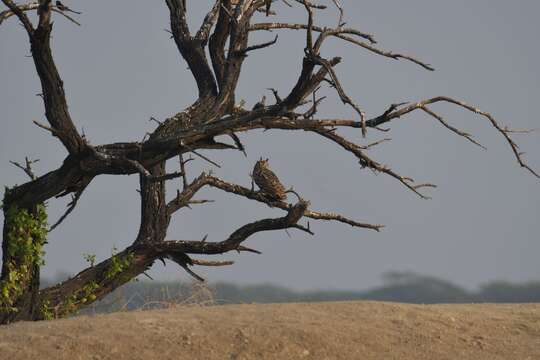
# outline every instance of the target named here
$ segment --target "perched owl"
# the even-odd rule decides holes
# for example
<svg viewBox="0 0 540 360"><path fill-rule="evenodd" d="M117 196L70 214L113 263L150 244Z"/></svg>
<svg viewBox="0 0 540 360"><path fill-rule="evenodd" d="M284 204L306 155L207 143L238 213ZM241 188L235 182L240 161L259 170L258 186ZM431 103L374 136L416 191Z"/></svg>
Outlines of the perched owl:
<svg viewBox="0 0 540 360"><path fill-rule="evenodd" d="M282 201L286 199L286 192L284 187L281 183L279 179L272 170L268 167L268 159L264 160L262 158L255 164L252 175L254 181L260 189L270 200L277 201Z"/></svg>

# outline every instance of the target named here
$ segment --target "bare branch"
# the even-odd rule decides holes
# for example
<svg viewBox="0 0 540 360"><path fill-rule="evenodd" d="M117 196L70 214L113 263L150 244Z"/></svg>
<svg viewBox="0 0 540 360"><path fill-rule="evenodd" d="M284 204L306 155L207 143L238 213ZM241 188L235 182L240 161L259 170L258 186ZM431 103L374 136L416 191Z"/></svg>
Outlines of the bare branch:
<svg viewBox="0 0 540 360"><path fill-rule="evenodd" d="M339 14L339 16L337 26L339 28L343 26L344 24L343 20L344 18L344 10L341 4L340 0L332 0L332 1L338 10Z"/></svg>
<svg viewBox="0 0 540 360"><path fill-rule="evenodd" d="M211 35L209 43L209 50L215 75L220 89L222 88L224 79L225 63L225 52L224 48L230 29L230 18L233 16L230 14L231 8L231 0L222 0L219 14L216 26L213 34Z"/></svg>
<svg viewBox="0 0 540 360"><path fill-rule="evenodd" d="M253 200L266 204L272 207L276 207L287 211L293 206L285 202L277 201L273 201L269 199L262 193L254 191L239 185L228 183L218 178L203 173L198 177L182 192L177 194L176 198L169 202L167 206L168 213L172 215L175 212L188 204L191 199L199 190L205 186L209 186ZM330 213L322 213L306 209L304 216L319 220L329 220L336 221L348 224L354 227L365 228L378 231L385 226L358 222L347 218L338 214Z"/></svg>
<svg viewBox="0 0 540 360"><path fill-rule="evenodd" d="M217 21L218 17L221 7L222 0L216 0L215 4L206 16L202 24L195 37L197 39L201 41L205 45L209 38L211 29Z"/></svg>
<svg viewBox="0 0 540 360"><path fill-rule="evenodd" d="M337 29L332 31L316 26L311 26L312 31L321 32L326 31L326 36L333 36L361 47L371 52L381 56L397 60L404 59L414 63L422 67L427 70L432 71L436 70L432 66L412 56L379 49L372 45L376 43L372 35L360 32L354 29L346 28ZM256 31L277 29L306 30L309 25L302 24L282 23L258 23L251 26L251 31ZM361 37L368 40L371 44L365 42L357 39L351 36Z"/></svg>
<svg viewBox="0 0 540 360"><path fill-rule="evenodd" d="M59 131L41 123L35 120L33 120L33 123L37 126L49 132L54 136L59 137Z"/></svg>
<svg viewBox="0 0 540 360"><path fill-rule="evenodd" d="M302 70L296 84L290 93L280 105L284 110L291 110L299 106L303 100L319 87L320 83L324 80L328 73L328 69L325 67L321 67L313 76L313 71L316 65L311 56L305 56L303 62ZM327 65L334 66L341 62L341 58L335 57L328 61Z"/></svg>
<svg viewBox="0 0 540 360"><path fill-rule="evenodd" d="M25 164L24 166L17 162L11 161L9 162L12 164L25 172L31 180L35 180L37 178L32 169L32 164L36 163L40 161L39 159L33 160L31 160L27 157L25 157Z"/></svg>
<svg viewBox="0 0 540 360"><path fill-rule="evenodd" d="M25 11L39 8L39 3L33 3L22 5L17 5L11 0L2 0L2 2L11 10L7 11L3 11L0 15L0 24L6 19L13 15L17 16L23 25L30 37L33 35L34 30L33 26L31 22L25 13Z"/></svg>
<svg viewBox="0 0 540 360"><path fill-rule="evenodd" d="M70 12L76 14L81 14L81 12L75 11L70 8L62 3L61 1L57 0L56 3L56 5L57 9L63 12Z"/></svg>
<svg viewBox="0 0 540 360"><path fill-rule="evenodd" d="M57 13L63 16L70 21L79 26L82 25L72 17L65 13L66 9L70 12L72 12L76 14L80 14L80 12L73 11L62 5L60 6L52 6L52 11ZM39 2L33 2L28 4L16 5L22 12L36 10L40 7ZM0 26L3 21L17 14L15 14L11 9L0 12ZM24 27L28 30L26 26ZM61 7L64 9L63 11Z"/></svg>
<svg viewBox="0 0 540 360"><path fill-rule="evenodd" d="M424 62L414 57L400 53L396 53L379 49L371 45L361 41L355 39L345 35L335 35L342 39L357 45L369 51L378 55L396 60L403 59L407 60L420 66L427 70L431 71L435 71L435 68L430 64Z"/></svg>
<svg viewBox="0 0 540 360"><path fill-rule="evenodd" d="M371 127L375 127L412 112L419 109L426 111L425 109L427 105L442 102L451 103L469 111L480 115L487 119L491 124L505 139L510 146L520 166L528 170L532 174L540 179L540 175L529 166L525 162L522 158L522 153L519 152L517 145L510 136L513 131L505 127L501 127L492 115L466 103L446 96L439 96L414 103L397 110L382 115L376 118L367 121L366 126ZM459 132L453 131L461 135Z"/></svg>
<svg viewBox="0 0 540 360"><path fill-rule="evenodd" d="M190 275L197 280L203 282L206 280L191 270L189 266L191 266L194 264L192 259L184 252L180 252L176 251L174 252L169 252L165 253L165 256L169 259L176 263L180 266Z"/></svg>
<svg viewBox="0 0 540 360"><path fill-rule="evenodd" d="M268 31L281 29L296 30L308 30L308 24L284 23L275 22L273 23L257 23L250 26L250 31ZM369 42L373 44L377 43L372 34L364 33L352 28L341 28L331 33L331 36L340 37L340 35L346 35L346 34L363 38L369 41ZM316 26L312 26L312 30L316 32L322 32L326 30L322 27Z"/></svg>
<svg viewBox="0 0 540 360"><path fill-rule="evenodd" d="M216 202L214 200L202 199L200 200L191 200L187 203L190 205L196 204L198 205L212 203Z"/></svg>
<svg viewBox="0 0 540 360"><path fill-rule="evenodd" d="M251 236L259 232L274 230L281 230L289 228L297 228L296 224L304 214L310 203L302 200L290 208L286 216L277 218L259 220L245 225L233 232L227 239L220 242L182 241L167 241L157 244L151 246L165 255L178 253L191 254L205 254L209 255L216 254L220 254L231 251L249 251L247 248L240 245Z"/></svg>
<svg viewBox="0 0 540 360"><path fill-rule="evenodd" d="M214 66L218 79L221 75L220 91L213 110L218 113L218 119L223 113L223 111L230 111L234 105L235 90L237 86L245 57L243 53L248 46L250 21L254 13L264 3L260 0L251 0L249 1L242 1L236 5L232 18L227 14L229 1L224 1L223 11L220 15L224 22L227 21L228 25L222 23L217 26L214 34L215 38L213 44L211 39L210 49L214 56L212 57ZM229 51L225 60L223 47L227 38L224 34L216 36L217 29L226 31L229 35ZM211 122L217 119L212 117L205 122Z"/></svg>
<svg viewBox="0 0 540 360"><path fill-rule="evenodd" d="M197 259L192 259L192 264L195 265L212 267L216 267L229 266L234 264L234 261L213 261Z"/></svg>
<svg viewBox="0 0 540 360"><path fill-rule="evenodd" d="M357 112L360 117L360 121L362 125L362 134L364 137L366 136L365 115L364 111L347 95L342 86L335 72L331 63L327 60L317 56L316 61L320 64L327 70L331 77L334 85L340 98L344 104L348 104Z"/></svg>
<svg viewBox="0 0 540 360"><path fill-rule="evenodd" d="M182 174L182 179L183 189L185 189L188 185L187 176L185 166L185 164L189 161L193 159L189 159L185 161L184 162L183 156L181 153L179 156L180 173Z"/></svg>
<svg viewBox="0 0 540 360"><path fill-rule="evenodd" d="M256 50L265 48L275 44L276 43L278 39L278 35L276 35L274 39L270 41L248 47L244 49L238 54L242 56L247 56L247 54L248 52Z"/></svg>
<svg viewBox="0 0 540 360"><path fill-rule="evenodd" d="M441 124L453 132L465 138L474 144L486 150L486 148L474 139L471 135L456 128L447 123L444 119L444 118L439 115L431 110L426 106L425 106L421 108L421 109L428 114L439 121Z"/></svg>
<svg viewBox="0 0 540 360"><path fill-rule="evenodd" d="M214 96L218 93L215 80L206 58L205 49L204 51L206 31L205 26L211 25L211 20L209 24L203 23L203 28L199 35L202 38L192 38L188 26L186 16L185 0L166 0L170 13L171 31L177 47L185 61L186 61L196 81L199 91L199 97L204 98L210 96Z"/></svg>
<svg viewBox="0 0 540 360"><path fill-rule="evenodd" d="M65 17L66 19L75 24L78 26L82 26L81 25L79 22L69 15L66 14L66 13L55 8L52 8L52 11L57 13ZM71 12L77 13L75 14L80 14L80 12L76 12L72 11Z"/></svg>
<svg viewBox="0 0 540 360"><path fill-rule="evenodd" d="M419 192L414 183L413 179L409 177L405 177L398 174L391 169L375 161L369 157L362 151L361 147L347 140L333 132L325 131L318 129L309 130L329 139L339 145L344 149L350 152L357 157L361 166L370 168L379 172L385 173L396 179L423 199L428 199L430 198Z"/></svg>
<svg viewBox="0 0 540 360"><path fill-rule="evenodd" d="M53 59L50 44L50 38L52 29L52 25L50 19L53 6L50 0L42 0L38 8L39 22L37 28L29 33L30 37L31 47L32 54L37 72L41 81L43 98L47 120L51 126L48 130L60 139L70 154L78 154L86 148L86 143L76 129L69 113L65 94L63 84ZM3 0L4 2L13 3L9 0Z"/></svg>
<svg viewBox="0 0 540 360"><path fill-rule="evenodd" d="M205 156L201 154L195 150L191 149L190 151L197 156L211 164L217 167L217 168L221 168L221 166L216 162Z"/></svg>
<svg viewBox="0 0 540 360"><path fill-rule="evenodd" d="M49 233L51 232L61 224L69 215L75 208L84 190L84 189L77 191L72 197L71 201L68 205L68 207L64 214L52 225L50 227L48 231Z"/></svg>
<svg viewBox="0 0 540 360"><path fill-rule="evenodd" d="M143 176L149 180L154 180L154 179L149 171L139 162L135 160L129 159L125 159L126 163L132 166L134 170L138 172Z"/></svg>
<svg viewBox="0 0 540 360"><path fill-rule="evenodd" d="M326 5L318 4L314 4L310 1L304 0L292 0L295 2L301 4L310 8L322 10L326 9L327 7Z"/></svg>
<svg viewBox="0 0 540 360"><path fill-rule="evenodd" d="M150 180L153 182L157 182L169 180L181 177L185 176L184 175L184 173L180 172L173 172L175 173L166 174L161 176L153 177Z"/></svg>

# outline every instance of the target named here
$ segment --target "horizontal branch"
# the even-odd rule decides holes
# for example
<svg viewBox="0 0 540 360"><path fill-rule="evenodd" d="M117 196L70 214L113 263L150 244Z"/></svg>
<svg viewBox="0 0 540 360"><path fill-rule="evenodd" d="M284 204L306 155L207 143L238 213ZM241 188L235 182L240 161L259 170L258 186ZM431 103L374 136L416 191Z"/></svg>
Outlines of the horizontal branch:
<svg viewBox="0 0 540 360"><path fill-rule="evenodd" d="M252 190L242 186L226 182L218 178L203 173L198 177L171 201L167 204L167 210L170 215L182 208L187 206L192 197L202 188L206 186L210 186L224 191L266 204L269 206L279 208L288 212L294 205L285 202L269 200L267 196L263 193ZM348 224L354 227L365 228L378 231L385 226L382 225L371 224L355 221L347 218L341 215L333 213L324 213L310 210L306 208L303 216L318 220L322 220L335 221Z"/></svg>
<svg viewBox="0 0 540 360"><path fill-rule="evenodd" d="M438 96L407 105L399 109L393 110L373 119L366 121L366 126L371 127L376 127L383 124L419 109L423 110L440 121L442 118L427 108L427 105L443 102L453 104L471 112L481 115L488 120L491 124L505 139L510 146L520 166L526 169L531 173L538 178L540 178L539 174L529 166L525 162L522 158L523 154L519 151L519 147L510 136L514 131L506 127L502 127L495 119L492 115L466 103L446 96ZM460 131L454 128L449 128L454 132L479 145L464 133L460 133ZM442 123L448 128L443 121Z"/></svg>
<svg viewBox="0 0 540 360"><path fill-rule="evenodd" d="M241 247L242 242L251 236L259 232L277 230L281 230L296 227L297 222L303 217L306 210L310 203L301 199L297 204L293 205L289 208L286 216L278 218L272 218L260 220L244 225L232 233L227 239L220 242L194 241L167 241L151 245L153 249L158 249L158 251L164 254L179 252L189 254L202 254L211 255L222 254L231 251L247 251L246 248Z"/></svg>
<svg viewBox="0 0 540 360"><path fill-rule="evenodd" d="M330 29L312 25L311 30L317 32L326 32L327 36L332 36L346 41L361 47L371 52L381 56L397 60L402 59L412 62L422 67L427 70L432 71L436 70L432 66L414 57L407 55L379 49L372 45L376 43L373 35L367 34L351 28L339 28L331 30ZM259 23L251 25L250 31L272 30L277 29L300 30L306 30L310 27L306 24L286 23ZM359 40L351 36L355 36L363 38L369 41L369 43Z"/></svg>
<svg viewBox="0 0 540 360"><path fill-rule="evenodd" d="M272 23L258 23L250 25L250 31L268 31L280 29L297 30L308 30L308 24L292 23L284 23L274 22ZM331 36L339 37L339 35L345 35L347 34L360 37L365 39L373 44L377 43L373 35L371 34L365 33L353 28L339 28L339 31L332 34ZM312 26L312 30L316 32L321 32L329 30L319 26Z"/></svg>
<svg viewBox="0 0 540 360"><path fill-rule="evenodd" d="M292 206L284 217L259 220L245 225L236 230L226 239L220 242L190 241L169 241L154 243L150 242L135 244L99 263L86 268L75 276L54 286L39 291L39 302L46 308L46 312L60 318L74 312L80 308L101 299L115 289L148 270L157 259L168 258L176 262L192 275L201 280L201 278L190 270L189 266L195 265L212 266L222 266L229 265L233 262L216 262L201 260L192 260L187 254L220 254L231 251L237 251L258 252L241 245L247 238L259 232L284 229L294 227L301 217L309 203L301 199L296 205Z"/></svg>
<svg viewBox="0 0 540 360"><path fill-rule="evenodd" d="M234 261L215 261L196 259L192 259L193 266L194 265L205 266L210 267L214 267L229 266L234 264Z"/></svg>

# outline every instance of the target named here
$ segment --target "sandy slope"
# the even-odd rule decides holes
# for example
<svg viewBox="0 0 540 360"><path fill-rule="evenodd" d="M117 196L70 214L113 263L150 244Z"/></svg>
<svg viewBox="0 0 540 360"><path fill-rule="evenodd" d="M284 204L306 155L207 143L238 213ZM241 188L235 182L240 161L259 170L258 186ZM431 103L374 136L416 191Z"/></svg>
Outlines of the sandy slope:
<svg viewBox="0 0 540 360"><path fill-rule="evenodd" d="M373 302L342 302L330 303L259 305L232 305L212 307L180 306L169 310L123 313L103 316L85 317L38 323L21 323L0 327L0 359L252 359L491 359L540 359L540 304L520 305L413 305Z"/></svg>

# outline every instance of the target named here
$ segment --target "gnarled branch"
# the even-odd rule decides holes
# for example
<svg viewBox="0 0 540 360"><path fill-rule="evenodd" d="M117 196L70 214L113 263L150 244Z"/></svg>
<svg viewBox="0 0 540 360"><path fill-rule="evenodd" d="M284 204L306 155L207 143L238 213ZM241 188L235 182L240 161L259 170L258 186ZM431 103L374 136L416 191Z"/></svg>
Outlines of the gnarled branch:
<svg viewBox="0 0 540 360"><path fill-rule="evenodd" d="M216 177L203 173L198 177L173 199L167 205L167 212L171 215L182 208L187 206L195 194L202 188L206 186L210 186L248 199L267 204L269 206L279 208L288 211L294 206L286 202L269 200L263 193L254 191L242 186L226 182ZM348 224L354 227L365 228L378 231L385 226L381 225L371 224L355 221L338 214L332 213L323 213L310 210L306 208L303 216L319 220L327 220L336 221Z"/></svg>

